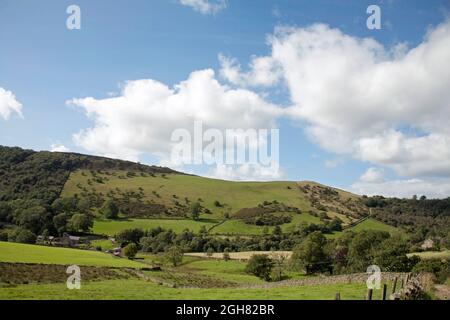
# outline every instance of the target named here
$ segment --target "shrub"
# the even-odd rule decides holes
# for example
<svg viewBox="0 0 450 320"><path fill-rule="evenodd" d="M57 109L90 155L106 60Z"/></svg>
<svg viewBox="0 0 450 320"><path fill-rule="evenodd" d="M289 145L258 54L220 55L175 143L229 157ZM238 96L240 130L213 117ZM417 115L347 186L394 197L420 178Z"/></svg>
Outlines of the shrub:
<svg viewBox="0 0 450 320"><path fill-rule="evenodd" d="M251 257L247 264L245 271L250 274L252 274L266 281L270 281L270 277L273 266L273 263L269 256L264 254L256 254Z"/></svg>
<svg viewBox="0 0 450 320"><path fill-rule="evenodd" d="M198 220L200 215L201 207L201 206L199 202L195 202L191 204L191 208L190 209L191 215L193 219L194 220Z"/></svg>
<svg viewBox="0 0 450 320"><path fill-rule="evenodd" d="M93 220L91 215L87 214L74 214L69 221L69 225L71 230L76 232L80 231L84 232L88 232L93 226Z"/></svg>
<svg viewBox="0 0 450 320"><path fill-rule="evenodd" d="M8 233L5 231L0 231L0 241L4 241L4 242L8 241Z"/></svg>
<svg viewBox="0 0 450 320"><path fill-rule="evenodd" d="M125 246L123 250L123 254L129 259L133 259L136 255L138 252L138 247L135 243L131 243L126 246Z"/></svg>
<svg viewBox="0 0 450 320"><path fill-rule="evenodd" d="M329 258L325 250L327 244L327 240L321 232L316 231L310 234L298 245L294 248L293 253L291 259L291 263L294 268L299 268L305 270L307 274L328 270L331 263Z"/></svg>
<svg viewBox="0 0 450 320"><path fill-rule="evenodd" d="M210 246L207 250L206 254L208 257L212 257L214 253L214 249L211 247Z"/></svg>
<svg viewBox="0 0 450 320"><path fill-rule="evenodd" d="M102 212L107 219L118 219L119 209L117 205L114 200L107 200L102 208Z"/></svg>
<svg viewBox="0 0 450 320"><path fill-rule="evenodd" d="M18 229L15 233L13 238L15 242L22 243L31 244L35 244L36 242L36 235L30 231L26 229Z"/></svg>
<svg viewBox="0 0 450 320"><path fill-rule="evenodd" d="M176 246L171 246L173 247L168 248L165 254L165 257L167 261L171 263L174 267L178 266L182 261L183 257L183 253L180 247Z"/></svg>
<svg viewBox="0 0 450 320"><path fill-rule="evenodd" d="M450 276L450 264L448 260L431 259L427 260L422 260L415 265L412 271L416 273L423 272L429 272L435 274L436 278L439 283L444 283Z"/></svg>
<svg viewBox="0 0 450 320"><path fill-rule="evenodd" d="M135 244L139 243L141 238L144 236L144 232L140 229L134 228L136 229L127 229L120 232L116 235L116 240L122 245L130 243L135 243Z"/></svg>
<svg viewBox="0 0 450 320"><path fill-rule="evenodd" d="M223 260L225 261L229 261L231 259L230 255L228 251L225 251L223 254Z"/></svg>

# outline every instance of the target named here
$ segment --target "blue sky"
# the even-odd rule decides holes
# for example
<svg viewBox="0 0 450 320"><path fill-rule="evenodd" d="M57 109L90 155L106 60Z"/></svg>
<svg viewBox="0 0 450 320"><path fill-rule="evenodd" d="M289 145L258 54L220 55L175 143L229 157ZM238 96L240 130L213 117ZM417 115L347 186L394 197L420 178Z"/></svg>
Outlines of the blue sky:
<svg viewBox="0 0 450 320"><path fill-rule="evenodd" d="M93 97L100 100L119 95L127 80L153 79L171 87L187 79L193 71L213 69L220 84L233 86L232 80L220 77L221 64L217 55L222 54L239 64L242 72L248 71L253 56L271 56L271 46L267 42L267 36L273 34L276 27L287 26L299 30L317 23L325 24L355 39L369 37L388 49L399 43L406 43L409 50L421 44L427 31L445 23L450 7L448 1L406 1L396 0L374 1L226 0L224 8L213 14L202 12L177 0L135 0L131 1L83 0L64 1L60 0L27 1L21 0L0 0L0 88L11 92L22 106L22 119L17 113L0 121L0 144L47 151L56 145L63 145L70 151L101 154L106 153L75 140L73 135L95 126L95 118L88 118L84 109L66 102L74 98ZM441 196L450 189L441 180L449 171L446 164L441 172L433 173L417 170L406 170L407 164L375 156L371 157L353 152L339 153L317 141L305 128L316 124L314 118L282 117L276 120L280 133L280 163L283 173L280 178L292 180L314 180L322 183L368 193L382 193L385 188L391 193L403 185L407 186L404 196L418 192L433 196ZM260 95L265 101L284 107L295 105L293 87L278 84L271 86L244 88ZM370 30L366 27L367 7L372 4L378 4L382 11L382 30ZM67 30L66 25L66 7L76 3L81 9L81 30ZM400 121L392 120L398 132L405 133L404 127L411 128L415 137L426 126L414 121L408 122L403 116ZM159 157L143 150L138 159L144 162L157 162ZM424 135L438 133L429 129ZM448 136L439 131L445 142ZM360 177L366 173L368 178L361 181ZM196 172L205 173L203 167Z"/></svg>

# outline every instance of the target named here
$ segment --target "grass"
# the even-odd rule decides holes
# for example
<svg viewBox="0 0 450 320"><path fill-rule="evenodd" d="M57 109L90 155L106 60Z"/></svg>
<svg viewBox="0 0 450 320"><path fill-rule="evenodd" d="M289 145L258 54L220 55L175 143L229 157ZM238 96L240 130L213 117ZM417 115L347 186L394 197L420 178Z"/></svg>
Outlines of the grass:
<svg viewBox="0 0 450 320"><path fill-rule="evenodd" d="M99 240L94 240L90 241L91 247L94 248L101 247L102 251L110 250L118 246L118 244L113 244L110 240L106 239L101 239Z"/></svg>
<svg viewBox="0 0 450 320"><path fill-rule="evenodd" d="M14 243L0 242L0 262L20 263L43 264L68 265L90 266L109 267L119 267L140 268L145 267L145 265L134 261L115 257L111 255L100 252L74 249L49 247Z"/></svg>
<svg viewBox="0 0 450 320"><path fill-rule="evenodd" d="M362 300L366 289L366 284L336 284L312 286L286 287L263 289L233 288L221 289L196 289L170 288L139 280L106 280L108 281L86 282L81 282L81 290L67 290L65 283L39 285L33 284L2 288L0 292L0 299L68 300L72 299L87 300L110 300L114 299L125 300L201 300L283 300L287 299L298 300L332 300L338 291L341 295L342 300ZM376 299L380 294L374 293Z"/></svg>
<svg viewBox="0 0 450 320"><path fill-rule="evenodd" d="M363 230L368 230L385 231L391 233L398 233L399 229L376 220L370 218L353 227L349 229L355 232L357 232Z"/></svg>
<svg viewBox="0 0 450 320"><path fill-rule="evenodd" d="M353 227L347 229L342 232L335 232L332 234L327 234L326 237L330 239L336 238L342 235L343 232L351 231L355 232L359 232L364 230L368 230L383 231L388 232L391 234L399 234L403 236L407 235L401 231L401 230L397 228L371 218L370 218Z"/></svg>
<svg viewBox="0 0 450 320"><path fill-rule="evenodd" d="M126 172L116 171L116 175L98 175L109 179L104 183L94 183L89 187L87 180L92 179L91 173L87 170L79 170L72 173L64 188L61 197L68 197L82 192L76 184L92 189L99 193L106 194L110 191L118 188L123 191L137 191L141 187L145 195L143 200L153 201L173 207L173 195L177 195L178 201L183 202L185 197L192 201L197 201L202 198L201 205L211 210L212 214L207 216L211 218L222 218L224 211L230 209L235 212L242 208L254 207L265 201L276 200L305 211L311 209L308 201L298 190L296 182L236 182L219 180L187 175L169 174L164 177L160 175L143 177L139 176L123 179L118 176L126 176ZM226 207L217 207L213 204L217 200ZM152 191L156 191L159 196L154 195Z"/></svg>
<svg viewBox="0 0 450 320"><path fill-rule="evenodd" d="M164 229L172 229L174 232L179 233L186 229L198 232L202 226L206 226L207 230L221 222L217 219L203 219L196 221L189 219L128 219L126 220L96 220L94 223L93 232L96 234L103 234L112 236L123 230L127 229L138 228L144 230L148 230L159 226ZM263 234L264 226L259 226L246 224L239 220L228 220L211 230L211 234L238 235L259 235ZM292 222L282 225L283 231L290 231L298 224L303 221L309 223L320 223L319 219L306 213L300 214L292 214L293 217ZM274 227L268 227L270 233Z"/></svg>
<svg viewBox="0 0 450 320"><path fill-rule="evenodd" d="M429 251L413 253L412 253L407 256L414 256L412 255L418 256L422 259L424 260L433 259L450 259L450 250L445 250L443 251Z"/></svg>
<svg viewBox="0 0 450 320"><path fill-rule="evenodd" d="M218 220L204 220L196 221L189 219L181 219L177 220L173 219L129 219L127 220L96 220L94 223L93 232L96 234L114 235L123 230L128 229L136 228L144 230L148 230L159 226L165 229L172 229L174 232L179 233L186 229L189 229L193 231L198 232L203 225L208 229L219 222Z"/></svg>
<svg viewBox="0 0 450 320"><path fill-rule="evenodd" d="M281 255L285 256L289 258L292 254L292 251L247 251L243 252L231 252L229 253L230 259L235 260L249 260L253 255L258 254L265 254L270 256L277 255ZM185 256L194 257L200 257L204 258L206 257L206 253L186 253ZM223 253L212 253L214 254L210 257L213 259L223 259Z"/></svg>
<svg viewBox="0 0 450 320"><path fill-rule="evenodd" d="M238 261L228 260L230 261L224 261L209 259L195 259L183 265L183 268L200 273L201 274L211 276L215 278L219 278L223 280L240 283L253 284L259 284L264 283L264 281L254 276L245 273L245 268L246 264L242 262Z"/></svg>

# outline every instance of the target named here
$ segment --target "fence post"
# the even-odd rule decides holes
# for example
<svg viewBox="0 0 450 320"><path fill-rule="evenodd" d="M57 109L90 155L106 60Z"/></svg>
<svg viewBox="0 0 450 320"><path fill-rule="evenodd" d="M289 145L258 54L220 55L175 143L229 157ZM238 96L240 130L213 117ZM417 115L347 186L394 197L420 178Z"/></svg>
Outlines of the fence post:
<svg viewBox="0 0 450 320"><path fill-rule="evenodd" d="M340 294L338 291L335 296L335 300L341 300Z"/></svg>
<svg viewBox="0 0 450 320"><path fill-rule="evenodd" d="M404 279L402 276L401 281L401 289L405 288L404 287Z"/></svg>
<svg viewBox="0 0 450 320"><path fill-rule="evenodd" d="M368 289L367 291L366 300L372 300L373 293L373 289Z"/></svg>
<svg viewBox="0 0 450 320"><path fill-rule="evenodd" d="M385 284L383 285L382 294L382 300L386 300L387 288L387 284Z"/></svg>
<svg viewBox="0 0 450 320"><path fill-rule="evenodd" d="M394 280L393 284L392 293L395 293L396 291L397 284L398 280L398 277L395 277Z"/></svg>

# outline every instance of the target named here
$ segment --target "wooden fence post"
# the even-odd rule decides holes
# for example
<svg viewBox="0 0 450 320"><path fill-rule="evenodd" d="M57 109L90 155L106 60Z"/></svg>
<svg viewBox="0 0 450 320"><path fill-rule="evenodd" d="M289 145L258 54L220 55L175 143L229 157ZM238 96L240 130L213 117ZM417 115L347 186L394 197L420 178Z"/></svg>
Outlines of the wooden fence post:
<svg viewBox="0 0 450 320"><path fill-rule="evenodd" d="M398 280L398 277L395 277L394 280L393 284L392 293L395 293L396 291L397 284Z"/></svg>
<svg viewBox="0 0 450 320"><path fill-rule="evenodd" d="M382 294L382 300L386 300L387 290L387 284L385 284L383 285Z"/></svg>
<svg viewBox="0 0 450 320"><path fill-rule="evenodd" d="M366 300L372 300L373 293L373 289L368 289L367 291Z"/></svg>
<svg viewBox="0 0 450 320"><path fill-rule="evenodd" d="M340 294L338 291L335 296L335 300L341 300Z"/></svg>

